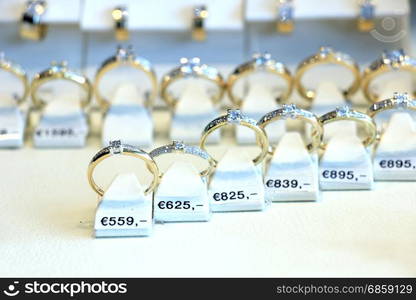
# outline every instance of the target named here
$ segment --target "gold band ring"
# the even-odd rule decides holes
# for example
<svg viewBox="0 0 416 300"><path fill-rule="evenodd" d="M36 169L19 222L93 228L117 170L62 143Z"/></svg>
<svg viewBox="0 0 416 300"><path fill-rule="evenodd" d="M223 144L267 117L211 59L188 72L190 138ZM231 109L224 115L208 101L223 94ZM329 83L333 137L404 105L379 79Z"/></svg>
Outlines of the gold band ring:
<svg viewBox="0 0 416 300"><path fill-rule="evenodd" d="M153 180L149 187L144 191L145 196L155 190L159 182L160 174L157 165L148 153L138 148L129 145L121 144L120 140L116 141L111 141L109 146L102 149L93 157L89 164L87 174L88 180L90 185L95 192L101 196L103 196L105 192L100 186L95 183L93 176L94 170L97 165L105 159L114 155L123 155L132 156L140 159L144 161L148 170L153 174Z"/></svg>
<svg viewBox="0 0 416 300"><path fill-rule="evenodd" d="M356 92L357 92L360 86L360 73L359 68L355 61L348 55L344 53L339 52L335 52L332 48L328 47L321 47L318 52L318 53L307 58L302 62L298 66L295 76L295 86L298 92L302 97L310 102L312 102L316 96L316 92L314 90L305 88L302 82L302 78L307 71L317 66L325 64L336 64L344 67L348 69L353 73L354 79L351 85L345 90L343 92L344 97L348 98Z"/></svg>
<svg viewBox="0 0 416 300"><path fill-rule="evenodd" d="M237 81L248 76L249 75L259 71L265 71L272 74L284 79L287 85L286 89L281 96L276 100L279 102L285 102L289 97L293 89L293 81L292 76L290 72L283 63L278 62L271 58L271 56L269 53L259 54L257 53L253 55L253 59L249 61L238 66L229 77L227 83L227 89L228 95L230 99L236 107L241 107L243 100L241 97L236 96L233 90Z"/></svg>
<svg viewBox="0 0 416 300"><path fill-rule="evenodd" d="M136 56L132 48L132 47L125 48L121 47L118 47L116 54L107 59L102 63L95 76L94 86L95 94L97 101L101 107L106 111L110 105L110 101L103 96L100 91L100 82L104 75L108 72L121 66L130 66L136 69L145 73L148 77L151 83L151 87L152 89L147 99L146 104L147 107L151 107L153 105L154 101L157 96L157 81L156 74L150 62L146 59L142 57Z"/></svg>
<svg viewBox="0 0 416 300"><path fill-rule="evenodd" d="M205 5L201 5L199 6L195 6L193 9L193 13L192 34L192 38L196 41L203 41L206 39L205 20L207 19L208 15L208 11Z"/></svg>
<svg viewBox="0 0 416 300"><path fill-rule="evenodd" d="M262 162L268 153L269 149L269 141L266 133L263 128L259 127L256 121L243 115L238 109L233 110L229 109L226 115L221 116L211 121L205 128L202 134L200 142L200 148L206 151L205 143L208 137L212 132L224 126L229 125L239 125L247 127L251 129L255 132L257 138L256 140L261 150L260 154L252 161L256 165ZM214 159L215 163L218 162Z"/></svg>
<svg viewBox="0 0 416 300"><path fill-rule="evenodd" d="M0 53L0 69L4 70L10 73L16 77L20 80L23 86L23 92L22 96L18 97L16 97L17 104L19 105L24 102L27 97L29 93L29 83L26 72L25 71L21 66L10 61L5 58L5 54L4 53Z"/></svg>
<svg viewBox="0 0 416 300"><path fill-rule="evenodd" d="M47 25L42 22L42 16L46 13L47 5L46 1L40 0L34 0L32 1L27 1L21 20L20 27L20 34L22 38L32 40L38 41L43 39L46 35L47 31Z"/></svg>
<svg viewBox="0 0 416 300"><path fill-rule="evenodd" d="M46 105L46 101L38 96L38 89L44 84L50 81L57 80L67 80L75 83L79 86L84 89L86 93L86 97L81 101L81 107L84 108L88 106L91 100L92 94L92 87L90 81L85 77L68 69L66 62L57 63L53 62L51 65L51 67L41 72L36 74L32 81L31 86L31 96L34 103L37 108L42 108Z"/></svg>
<svg viewBox="0 0 416 300"><path fill-rule="evenodd" d="M124 6L116 6L112 11L112 16L114 23L115 36L117 40L122 41L128 40L129 38L129 32L127 27L128 19L128 12L126 7Z"/></svg>
<svg viewBox="0 0 416 300"><path fill-rule="evenodd" d="M258 122L258 126L264 129L267 125L273 122L281 120L292 119L300 120L304 121L308 123L312 126L311 137L311 142L306 146L309 152L313 152L317 150L320 146L322 142L323 134L323 126L319 121L317 116L309 111L298 108L294 103L289 105L285 105L281 108L268 113L261 118Z"/></svg>

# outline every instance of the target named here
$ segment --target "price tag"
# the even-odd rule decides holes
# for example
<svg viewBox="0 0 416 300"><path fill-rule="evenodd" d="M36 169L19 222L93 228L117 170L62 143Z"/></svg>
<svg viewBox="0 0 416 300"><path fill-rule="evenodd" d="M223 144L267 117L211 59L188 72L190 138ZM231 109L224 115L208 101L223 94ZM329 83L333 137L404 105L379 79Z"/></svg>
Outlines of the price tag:
<svg viewBox="0 0 416 300"><path fill-rule="evenodd" d="M154 204L154 213L156 222L169 222L202 221L208 221L210 217L210 210L208 201L208 197L205 193L205 195L201 197L175 197L161 196L155 197Z"/></svg>
<svg viewBox="0 0 416 300"><path fill-rule="evenodd" d="M321 185L325 184L327 189L364 189L368 188L372 186L373 179L372 170L363 168L321 168L320 171L319 177Z"/></svg>
<svg viewBox="0 0 416 300"><path fill-rule="evenodd" d="M265 205L264 194L264 190L263 186L257 186L254 185L250 186L237 186L230 189L219 190L211 189L209 191L209 195L211 207L213 211L233 211L256 210L260 210L264 209Z"/></svg>
<svg viewBox="0 0 416 300"><path fill-rule="evenodd" d="M416 158L412 157L403 157L399 158L395 157L388 158L384 157L382 158L375 158L373 166L376 179L385 180L416 180Z"/></svg>
<svg viewBox="0 0 416 300"><path fill-rule="evenodd" d="M23 140L25 124L25 117L20 110L16 107L6 108L0 108L0 147L21 147L23 144Z"/></svg>
<svg viewBox="0 0 416 300"><path fill-rule="evenodd" d="M316 201L318 197L318 184L317 180L316 172L308 172L307 175L304 171L295 178L266 177L264 182L265 188L266 198L270 201Z"/></svg>

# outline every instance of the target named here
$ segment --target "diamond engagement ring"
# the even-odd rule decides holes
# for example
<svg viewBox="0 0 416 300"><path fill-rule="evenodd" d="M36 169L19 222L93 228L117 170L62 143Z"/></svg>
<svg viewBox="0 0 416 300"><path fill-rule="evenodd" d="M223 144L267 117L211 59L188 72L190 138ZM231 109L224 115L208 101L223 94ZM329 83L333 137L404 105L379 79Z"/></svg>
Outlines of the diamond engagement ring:
<svg viewBox="0 0 416 300"><path fill-rule="evenodd" d="M114 23L115 36L117 40L122 41L128 40L129 38L129 32L127 27L128 19L128 14L127 7L123 6L118 6L113 9L111 13Z"/></svg>
<svg viewBox="0 0 416 300"><path fill-rule="evenodd" d="M359 68L356 62L348 55L344 53L335 51L329 47L321 47L317 53L307 58L298 65L297 70L295 76L295 87L300 95L305 99L312 102L316 96L316 92L312 89L307 89L304 85L302 81L304 74L309 70L320 65L336 64L344 67L348 69L352 72L354 77L353 81L349 87L343 91L344 98L348 98L358 91L360 84L360 73Z"/></svg>
<svg viewBox="0 0 416 300"><path fill-rule="evenodd" d="M22 38L37 41L42 40L46 36L47 30L47 25L42 22L42 16L46 13L47 5L46 1L40 0L36 0L32 1L27 1L26 6L21 19L20 28L20 35Z"/></svg>
<svg viewBox="0 0 416 300"><path fill-rule="evenodd" d="M260 54L256 52L251 60L238 66L229 77L227 81L227 89L228 95L231 100L237 107L241 107L243 100L240 96L239 98L234 91L235 84L240 80L252 74L260 71L264 71L271 74L275 75L284 79L286 83L286 90L278 97L277 101L282 102L286 101L291 94L293 87L293 83L292 76L290 72L283 63L277 61L273 59L269 53Z"/></svg>
<svg viewBox="0 0 416 300"><path fill-rule="evenodd" d="M204 41L206 38L205 20L208 18L208 11L206 6L204 5L198 5L193 8L193 12L192 33L192 38L196 41Z"/></svg>
<svg viewBox="0 0 416 300"><path fill-rule="evenodd" d="M128 66L143 72L147 75L150 81L151 85L151 90L146 100L146 106L151 107L154 101L157 96L157 81L156 74L150 62L146 59L142 57L136 56L133 50L132 45L126 48L122 47L118 47L115 55L110 57L103 62L97 72L95 76L94 87L95 95L98 103L104 110L108 109L110 105L110 101L103 96L100 91L100 82L106 73L112 70L122 66Z"/></svg>
<svg viewBox="0 0 416 300"><path fill-rule="evenodd" d="M218 104L221 100L224 93L225 83L222 76L216 68L201 63L199 57L195 57L191 59L181 58L179 66L173 69L163 76L161 82L161 97L171 108L175 108L176 104L180 100L171 93L170 88L175 82L182 79L191 78L200 78L216 84L217 88L217 93L210 98L214 104Z"/></svg>
<svg viewBox="0 0 416 300"><path fill-rule="evenodd" d="M373 84L376 78L383 74L390 72L401 71L407 71L416 74L416 60L407 55L401 48L400 50L387 51L383 52L382 56L372 63L369 67L364 70L362 77L362 88L365 96L370 103L374 103L380 100L380 95L375 92L373 88Z"/></svg>
<svg viewBox="0 0 416 300"><path fill-rule="evenodd" d="M52 61L51 67L35 75L30 87L31 91L31 97L35 106L38 108L42 108L46 105L47 101L43 99L38 96L38 91L41 86L50 81L61 80L65 80L70 81L75 83L84 90L85 90L86 94L85 98L81 102L81 106L84 108L88 106L91 100L92 96L92 87L89 80L85 77L69 69L66 62L57 63Z"/></svg>
<svg viewBox="0 0 416 300"><path fill-rule="evenodd" d="M298 108L294 103L289 105L285 105L281 108L268 113L261 118L258 122L258 126L264 129L267 125L276 121L289 119L300 120L304 121L308 123L312 126L311 135L311 142L306 146L309 152L313 152L318 149L322 142L323 132L323 126L319 121L317 116L309 111Z"/></svg>
<svg viewBox="0 0 416 300"><path fill-rule="evenodd" d="M159 182L160 174L157 166L155 162L150 155L146 152L140 149L130 145L122 144L120 140L115 141L111 141L108 146L102 149L97 153L93 157L89 164L87 174L88 180L90 185L95 192L101 196L103 196L105 192L94 180L93 175L95 167L106 158L116 155L123 155L132 156L140 159L144 161L148 170L153 174L153 180L149 187L145 191L145 196L155 190Z"/></svg>
<svg viewBox="0 0 416 300"><path fill-rule="evenodd" d="M212 132L224 126L229 125L238 125L247 127L255 131L256 137L256 141L259 146L261 150L260 154L252 161L256 165L262 162L266 156L268 152L269 148L269 143L268 138L266 132L262 128L258 126L256 121L243 115L240 110L236 109L229 109L226 114L217 118L213 120L207 125L203 131L202 136L200 142L200 149L206 150L205 144L208 137Z"/></svg>
<svg viewBox="0 0 416 300"><path fill-rule="evenodd" d="M371 146L375 142L377 135L376 125L374 121L371 117L364 113L359 112L351 109L347 106L342 106L344 107L339 107L335 110L327 113L319 117L319 121L323 126L330 123L343 120L347 120L354 121L362 125L366 133L365 139L363 141L363 145L366 147ZM327 144L321 143L321 148L325 149Z"/></svg>
<svg viewBox="0 0 416 300"><path fill-rule="evenodd" d="M0 69L10 73L16 77L20 80L23 86L23 92L22 96L16 96L15 99L18 105L24 102L27 97L29 93L29 83L26 72L25 71L20 65L14 63L6 58L4 53L0 51Z"/></svg>
<svg viewBox="0 0 416 300"><path fill-rule="evenodd" d="M196 146L189 146L180 141L173 141L172 144L167 145L159 147L155 149L150 152L150 156L154 159L158 156L165 154L177 153L186 154L197 156L207 161L209 165L208 168L200 172L200 176L204 177L210 175L213 171L216 165L214 160L212 158L207 152Z"/></svg>

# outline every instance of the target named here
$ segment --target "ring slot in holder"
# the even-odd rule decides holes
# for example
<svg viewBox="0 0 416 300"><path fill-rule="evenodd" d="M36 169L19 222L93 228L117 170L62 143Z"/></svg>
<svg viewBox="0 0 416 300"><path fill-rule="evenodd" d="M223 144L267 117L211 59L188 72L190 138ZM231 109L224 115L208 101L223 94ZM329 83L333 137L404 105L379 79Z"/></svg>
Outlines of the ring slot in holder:
<svg viewBox="0 0 416 300"><path fill-rule="evenodd" d="M112 11L112 16L114 23L115 38L119 41L124 41L129 39L129 32L127 27L128 21L128 12L126 7L124 6L116 6Z"/></svg>
<svg viewBox="0 0 416 300"><path fill-rule="evenodd" d="M405 93L403 94L395 93L392 98L383 100L372 104L368 110L368 114L375 119L381 112L395 112L391 114L387 125L382 132L381 129L383 124L379 124L382 120L376 119L379 128L378 135L379 140L374 152L373 161L374 176L375 180L394 181L412 181L416 180L416 134L415 121L409 113L416 111L416 100L412 99Z"/></svg>
<svg viewBox="0 0 416 300"><path fill-rule="evenodd" d="M88 106L91 100L92 94L92 86L87 78L67 68L66 62L57 63L53 62L49 68L35 75L31 85L31 95L34 105L42 113L41 118L35 129L34 136L34 145L37 147L84 147L89 129L86 115L84 111ZM61 86L60 89L49 90L53 99L50 101L46 101L46 94L41 92L41 87L52 82L61 83L63 81L74 84L81 88L85 92L85 96L79 102Z"/></svg>
<svg viewBox="0 0 416 300"><path fill-rule="evenodd" d="M26 118L27 114L25 110L21 107L27 98L29 91L29 86L26 73L22 67L6 59L4 53L0 53L0 70L8 73L19 80L22 86L23 92L21 96L15 94L11 96L5 94L1 95L2 99L0 99L0 148L17 148L22 146L24 142L24 135L26 124ZM10 87L4 80L3 82L4 86Z"/></svg>
<svg viewBox="0 0 416 300"><path fill-rule="evenodd" d="M344 99L349 99L352 95L356 93L360 87L360 73L359 68L355 61L348 55L344 53L335 51L329 47L321 47L317 53L307 58L298 65L295 77L295 87L300 95L311 104L316 97L316 91L313 89L309 89L304 85L303 80L306 73L313 68L324 65L333 65L331 64L339 65L351 71L353 75L353 81L347 88L343 90Z"/></svg>
<svg viewBox="0 0 416 300"><path fill-rule="evenodd" d="M149 147L153 142L153 134L154 126L151 114L151 110L157 95L157 81L155 72L150 62L142 57L136 56L131 46L127 48L119 47L115 55L105 60L96 73L94 87L96 98L104 113L104 117L102 135L102 144L105 145L110 141L116 139L121 139L127 143L137 146L144 147ZM116 88L116 92L111 100L107 95L110 93L102 91L104 77L112 79L116 75L110 72L117 69L119 71L129 70L128 71L136 70L145 74L149 81L151 90L145 92L143 97L139 92L139 88L130 77L122 82ZM119 76L118 77L122 78L124 73Z"/></svg>
<svg viewBox="0 0 416 300"><path fill-rule="evenodd" d="M324 127L333 125L328 123L337 123L337 131L330 138L328 143L324 140L320 147L325 150L320 161L320 186L322 190L342 190L371 189L373 184L373 174L371 157L368 148L373 144L376 139L376 126L372 118L365 114L352 110L348 106L344 106L321 116L319 120ZM361 131L364 135L361 140L357 136L357 129L356 124L362 125ZM338 123L338 121L355 121L347 123Z"/></svg>
<svg viewBox="0 0 416 300"><path fill-rule="evenodd" d="M27 1L22 17L20 27L20 35L22 38L37 41L44 39L47 33L47 25L42 22L42 18L46 11L47 5L46 1L40 0L36 0L32 1Z"/></svg>
<svg viewBox="0 0 416 300"><path fill-rule="evenodd" d="M205 22L208 16L208 11L205 5L201 5L199 6L195 6L193 9L193 13L192 34L192 38L196 41L203 41L206 39L206 35Z"/></svg>
<svg viewBox="0 0 416 300"><path fill-rule="evenodd" d="M201 63L199 58L196 57L191 59L181 58L179 66L173 69L163 76L161 82L161 96L171 110L172 119L170 133L171 139L178 140L194 144L199 142L201 132L206 124L218 114L217 108L223 96L225 88L225 83L222 76L216 68ZM217 133L215 143L220 139Z"/></svg>
<svg viewBox="0 0 416 300"><path fill-rule="evenodd" d="M258 126L256 121L245 116L238 110L228 110L227 114L219 117L211 121L205 128L202 135L200 143L200 147L205 150L205 146L208 136L221 127L229 125L242 126L248 127L255 132L258 145L261 149L259 154L251 161L245 151L234 149L228 149L224 156L217 164L216 170L211 179L208 192L209 194L212 211L240 211L261 210L265 208L264 191L262 172L263 162L268 152L269 144L267 136L264 130Z"/></svg>
<svg viewBox="0 0 416 300"><path fill-rule="evenodd" d="M112 141L109 146L102 149L93 157L89 165L87 174L89 183L93 190L100 196L101 200L97 206L94 229L95 228L95 237L139 236L147 236L151 234L153 225L153 192L156 188L159 182L159 171L156 164L148 153L138 148L128 145L122 144L121 141ZM115 155L125 155L140 159L144 161L147 168L153 175L153 180L147 189L143 190L142 186L135 175L131 173L123 173L116 176L114 180L106 191L95 182L94 177L94 171L97 165L104 160Z"/></svg>
<svg viewBox="0 0 416 300"><path fill-rule="evenodd" d="M259 120L258 125L263 128L276 121L290 119L303 121L311 125L310 133L311 137L310 143L305 146L300 134L296 132L292 133L288 132L282 137L277 147L269 152L272 156L268 165L264 181L265 189L266 201L314 201L318 200L319 191L318 172L318 163L317 150L322 142L323 128L317 117L312 113L298 108L293 104L289 105L284 105L283 108L268 113Z"/></svg>
<svg viewBox="0 0 416 300"><path fill-rule="evenodd" d="M185 145L183 142L173 141L173 143L155 149L150 152L150 156L154 159L162 155L175 153L192 155L203 159L208 163L208 167L199 173L189 162L179 161L174 162L161 177L159 185L154 197L154 217L156 222L175 222L208 221L210 218L210 211L207 187L207 179L215 167L215 163L208 153L198 147Z"/></svg>

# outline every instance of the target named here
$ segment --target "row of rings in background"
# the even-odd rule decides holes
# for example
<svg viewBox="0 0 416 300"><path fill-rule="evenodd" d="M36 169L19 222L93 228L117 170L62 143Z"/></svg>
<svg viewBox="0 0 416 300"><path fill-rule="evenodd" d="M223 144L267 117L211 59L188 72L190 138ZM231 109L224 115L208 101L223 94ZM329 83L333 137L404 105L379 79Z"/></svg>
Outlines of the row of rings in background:
<svg viewBox="0 0 416 300"><path fill-rule="evenodd" d="M174 93L172 87L183 79L201 79L213 84L211 89L205 90L208 102L212 102L213 107L218 106L226 89L234 106L242 108L244 103L244 98L235 92L235 87L250 75L260 71L281 77L286 82L286 86L276 98L277 104L287 103L295 86L299 94L311 104L316 95L315 90L306 88L302 81L304 74L311 69L323 65L340 65L350 71L353 76L352 84L341 92L347 100L362 87L367 100L373 103L379 100L379 96L372 88L372 82L378 76L392 71L403 70L413 73L416 69L416 62L401 50L386 52L366 69L361 77L358 65L346 54L334 51L327 47L321 47L318 53L309 57L300 63L294 76L290 72L283 64L272 59L269 54L255 54L253 59L237 67L229 77L227 83L217 69L200 63L199 59L195 58L190 60L182 59L180 65L163 76L160 85L160 93L174 115L180 101L180 95ZM150 88L144 92L143 106L150 111L158 94L158 88L156 74L150 62L143 58L135 55L131 48L118 48L117 53L105 61L98 70L95 78L94 89L97 101L105 114L111 106L111 99L103 95L100 84L107 73L120 67L134 68L144 73L150 82ZM39 93L41 87L54 80L67 80L80 86L85 92L85 96L79 103L84 110L89 107L93 92L93 87L89 80L85 77L68 69L65 63L59 64L55 63L48 69L35 75L30 88L34 107L40 111L44 110L48 103ZM24 92L22 96L16 98L16 104L20 105L27 97L29 93L29 83L25 72L21 67L9 61L2 56L0 60L0 68L10 72L18 77L24 85ZM70 135L74 131L69 128L54 128L48 131L53 133ZM85 144L78 139L74 144L69 143L68 146L76 147ZM3 139L7 139L7 129L2 129ZM195 134L199 136L202 124ZM83 130L86 138L89 129ZM201 124L206 123L206 119L201 118ZM145 146L151 146L152 142L148 142ZM52 148L54 144L49 144Z"/></svg>

